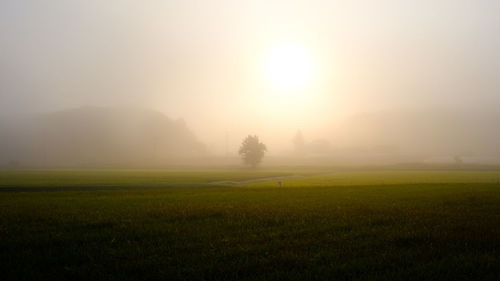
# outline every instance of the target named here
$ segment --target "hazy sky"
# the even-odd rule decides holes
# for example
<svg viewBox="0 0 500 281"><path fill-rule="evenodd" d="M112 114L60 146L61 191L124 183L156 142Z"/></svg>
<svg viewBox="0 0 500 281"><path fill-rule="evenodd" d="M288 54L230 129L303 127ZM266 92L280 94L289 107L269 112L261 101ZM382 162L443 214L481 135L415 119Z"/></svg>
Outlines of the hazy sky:
<svg viewBox="0 0 500 281"><path fill-rule="evenodd" d="M235 145L246 132L269 137L291 139L298 128L312 136L328 138L328 128L339 118L360 112L432 107L444 107L477 110L500 107L500 0L431 0L411 1L395 0L349 1L228 1L90 0L81 1L53 0L47 1L1 0L0 5L0 110L4 113L48 111L87 105L152 107L173 118L183 118L201 139L211 145L218 146L228 131ZM266 76L269 53L282 44L298 46L306 52L311 64L311 78L306 88L289 93L279 93Z"/></svg>

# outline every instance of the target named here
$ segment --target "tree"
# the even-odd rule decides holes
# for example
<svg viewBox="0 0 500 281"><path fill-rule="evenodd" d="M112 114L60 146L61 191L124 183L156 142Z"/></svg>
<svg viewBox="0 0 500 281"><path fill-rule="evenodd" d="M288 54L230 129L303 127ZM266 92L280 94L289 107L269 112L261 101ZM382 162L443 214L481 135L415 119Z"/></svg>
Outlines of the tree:
<svg viewBox="0 0 500 281"><path fill-rule="evenodd" d="M455 157L454 155L454 160L456 165L462 165L463 163L462 157L460 155L456 155Z"/></svg>
<svg viewBox="0 0 500 281"><path fill-rule="evenodd" d="M296 154L303 157L306 151L306 143L303 135L301 131L299 129L293 139L293 143Z"/></svg>
<svg viewBox="0 0 500 281"><path fill-rule="evenodd" d="M256 167L261 161L264 155L267 150L266 144L260 142L258 137L255 134L254 136L248 135L243 141L241 146L239 150L239 154L240 154L243 160L246 165L250 165L252 167Z"/></svg>

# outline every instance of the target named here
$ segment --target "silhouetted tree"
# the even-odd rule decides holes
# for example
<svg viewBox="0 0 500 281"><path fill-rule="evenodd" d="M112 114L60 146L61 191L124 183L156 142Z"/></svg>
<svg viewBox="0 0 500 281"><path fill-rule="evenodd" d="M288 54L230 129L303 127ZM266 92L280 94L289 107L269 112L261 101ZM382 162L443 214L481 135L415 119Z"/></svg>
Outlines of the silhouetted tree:
<svg viewBox="0 0 500 281"><path fill-rule="evenodd" d="M295 151L299 156L304 156L306 149L306 143L303 135L301 131L299 129L293 139L293 143Z"/></svg>
<svg viewBox="0 0 500 281"><path fill-rule="evenodd" d="M258 137L255 134L254 136L248 135L243 141L241 146L239 150L239 154L240 154L243 160L246 165L250 165L252 167L256 167L261 161L267 149L266 145L260 142Z"/></svg>

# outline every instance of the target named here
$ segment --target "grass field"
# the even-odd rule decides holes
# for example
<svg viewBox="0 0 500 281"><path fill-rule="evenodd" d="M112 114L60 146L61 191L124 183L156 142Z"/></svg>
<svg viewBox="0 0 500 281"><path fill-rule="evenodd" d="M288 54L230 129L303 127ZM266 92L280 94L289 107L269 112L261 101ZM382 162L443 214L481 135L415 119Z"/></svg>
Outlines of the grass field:
<svg viewBox="0 0 500 281"><path fill-rule="evenodd" d="M0 258L1 280L473 280L500 280L500 171L345 171L304 169L276 171L86 171L0 171ZM277 180L282 180L284 187L278 188Z"/></svg>

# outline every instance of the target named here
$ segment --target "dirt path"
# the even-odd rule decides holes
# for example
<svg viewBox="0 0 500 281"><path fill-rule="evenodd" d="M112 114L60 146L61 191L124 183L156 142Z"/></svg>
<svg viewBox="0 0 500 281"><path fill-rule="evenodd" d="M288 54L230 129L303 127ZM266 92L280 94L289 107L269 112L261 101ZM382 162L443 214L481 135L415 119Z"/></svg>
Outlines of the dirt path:
<svg viewBox="0 0 500 281"><path fill-rule="evenodd" d="M281 181L289 179L294 179L307 177L308 176L300 175L287 175L289 176L284 176L268 177L251 179L247 180L235 181L220 181L210 182L213 184L229 185L236 186L243 186L249 184L263 182L270 182L275 181L278 186L278 181Z"/></svg>

